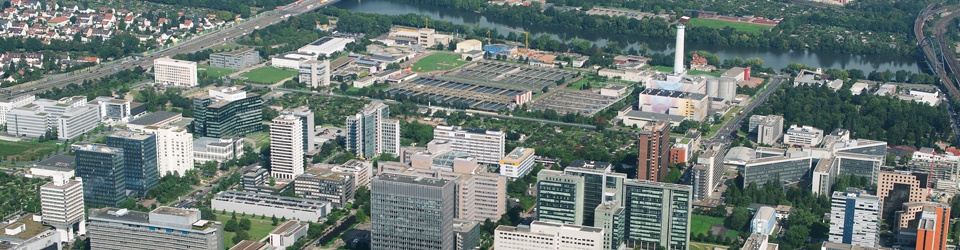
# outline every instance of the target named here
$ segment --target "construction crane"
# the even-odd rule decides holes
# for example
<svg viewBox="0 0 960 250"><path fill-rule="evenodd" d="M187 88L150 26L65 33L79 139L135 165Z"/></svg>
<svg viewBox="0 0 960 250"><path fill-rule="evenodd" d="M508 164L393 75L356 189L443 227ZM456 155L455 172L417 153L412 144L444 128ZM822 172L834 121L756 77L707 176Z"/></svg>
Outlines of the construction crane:
<svg viewBox="0 0 960 250"><path fill-rule="evenodd" d="M528 52L529 50L529 32L525 31L524 30L525 38L525 43L524 52Z"/></svg>

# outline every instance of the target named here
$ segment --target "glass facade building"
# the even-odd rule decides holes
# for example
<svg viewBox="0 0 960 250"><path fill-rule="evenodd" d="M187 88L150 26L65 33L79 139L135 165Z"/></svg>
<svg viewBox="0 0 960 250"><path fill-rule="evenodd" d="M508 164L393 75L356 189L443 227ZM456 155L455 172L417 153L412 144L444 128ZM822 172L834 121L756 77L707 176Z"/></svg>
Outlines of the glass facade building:
<svg viewBox="0 0 960 250"><path fill-rule="evenodd" d="M125 173L124 168L124 154L123 149L110 147L98 144L87 144L75 145L75 151L77 171L77 175L81 177L84 183L83 188L84 201L86 205L93 207L114 206L118 206L120 202L126 198L124 177Z"/></svg>
<svg viewBox="0 0 960 250"><path fill-rule="evenodd" d="M624 201L626 212L626 239L628 247L638 247L642 249L657 249L661 246L667 249L688 249L688 243L690 239L690 214L692 210L692 187L687 185L671 184L630 179L624 183Z"/></svg>
<svg viewBox="0 0 960 250"><path fill-rule="evenodd" d="M159 181L159 176L157 164L156 135L132 132L128 131L120 131L106 137L106 146L123 149L124 177L125 188L133 194L140 196L144 196L149 189L157 185Z"/></svg>
<svg viewBox="0 0 960 250"><path fill-rule="evenodd" d="M203 137L212 137L216 138L230 136L244 135L248 133L257 132L261 130L261 126L263 101L259 95L233 89L234 90L224 90L213 95L197 98L194 99L194 105L193 109L195 119L193 123L194 133ZM214 93L213 89L210 93ZM220 95L228 95L223 97Z"/></svg>
<svg viewBox="0 0 960 250"><path fill-rule="evenodd" d="M538 175L537 190L537 220L543 221L577 225L583 225L584 196L585 184L584 177L553 170L541 170Z"/></svg>
<svg viewBox="0 0 960 250"><path fill-rule="evenodd" d="M434 178L387 173L379 175L371 181L371 249L392 249L399 250L408 249L412 250L417 249L454 250L456 243L454 231L455 184L448 180Z"/></svg>

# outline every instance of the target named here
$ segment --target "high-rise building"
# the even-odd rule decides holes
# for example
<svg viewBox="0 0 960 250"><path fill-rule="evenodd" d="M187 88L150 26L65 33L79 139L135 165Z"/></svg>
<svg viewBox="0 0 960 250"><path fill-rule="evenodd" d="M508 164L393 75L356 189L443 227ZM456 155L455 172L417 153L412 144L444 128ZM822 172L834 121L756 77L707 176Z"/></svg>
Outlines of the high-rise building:
<svg viewBox="0 0 960 250"><path fill-rule="evenodd" d="M315 124L314 115L313 111L306 106L301 106L299 107L286 109L280 112L280 115L293 115L301 120L302 130L302 136L303 152L311 152L314 148Z"/></svg>
<svg viewBox="0 0 960 250"><path fill-rule="evenodd" d="M167 125L161 126L147 126L142 130L147 133L151 133L156 135L157 164L158 173L162 176L169 174L176 174L183 176L185 172L194 168L194 149L193 136L185 127Z"/></svg>
<svg viewBox="0 0 960 250"><path fill-rule="evenodd" d="M88 104L85 96L74 96L72 97L65 97L58 100L40 99L36 100L31 103L11 110L6 114L7 128L7 133L14 136L37 138L55 130L57 139L66 140L73 139L96 128L100 121L98 106Z"/></svg>
<svg viewBox="0 0 960 250"><path fill-rule="evenodd" d="M638 247L642 249L656 249L661 246L671 249L687 249L690 241L690 229L693 195L692 187L687 185L673 184L631 179L624 182L624 201L626 212L625 240L628 247Z"/></svg>
<svg viewBox="0 0 960 250"><path fill-rule="evenodd" d="M84 208L83 185L81 179L69 179L62 176L54 176L53 181L44 185L40 189L41 209L43 222L56 228L60 235L62 243L72 241L74 234L85 234L85 217Z"/></svg>
<svg viewBox="0 0 960 250"><path fill-rule="evenodd" d="M243 135L260 131L261 127L263 101L259 95L241 90L234 87L209 89L207 96L194 98L194 111L193 132L199 136L219 138L219 137Z"/></svg>
<svg viewBox="0 0 960 250"><path fill-rule="evenodd" d="M849 189L845 192L839 191L833 193L832 198L832 204L830 222L829 241L833 242L849 244L864 247L877 247L879 242L880 211L881 207L880 199L876 196L867 194L865 190Z"/></svg>
<svg viewBox="0 0 960 250"><path fill-rule="evenodd" d="M159 183L159 176L157 165L156 136L152 134L140 133L128 131L119 131L106 137L106 146L123 149L124 175L125 186L128 191L139 196L144 196L149 189L155 186Z"/></svg>
<svg viewBox="0 0 960 250"><path fill-rule="evenodd" d="M638 173L637 178L641 180L660 181L665 177L668 171L670 143L670 128L669 123L663 121L647 123L644 127L638 138L638 165L637 169Z"/></svg>
<svg viewBox="0 0 960 250"><path fill-rule="evenodd" d="M624 236L625 236L626 224L625 218L626 218L625 210L620 203L620 201L615 200L611 201L606 201L595 209L593 226L604 231L604 249L609 250L618 250L625 249Z"/></svg>
<svg viewBox="0 0 960 250"><path fill-rule="evenodd" d="M197 70L197 64L196 62L171 59L167 57L154 59L154 73L155 83L159 85L167 85L177 87L192 87L198 85Z"/></svg>
<svg viewBox="0 0 960 250"><path fill-rule="evenodd" d="M368 159L374 158L384 153L391 154L395 156L399 156L400 150L400 129L398 120L389 119L389 107L385 104L379 101L374 101L369 104L365 105L361 112L346 118L346 148L358 156Z"/></svg>
<svg viewBox="0 0 960 250"><path fill-rule="evenodd" d="M464 129L458 126L449 126L439 125L434 130L434 141L445 141L450 144L453 150L467 153L471 156L476 158L478 162L486 164L499 164L505 153L505 133L501 131L472 129Z"/></svg>
<svg viewBox="0 0 960 250"><path fill-rule="evenodd" d="M545 249L568 250L600 250L604 249L604 233L603 229L593 227L573 225L552 222L534 221L529 226L523 225L517 227L501 225L495 230L494 249L503 250L538 250Z"/></svg>
<svg viewBox="0 0 960 250"><path fill-rule="evenodd" d="M312 88L315 88L330 85L330 60L308 60L300 62L299 69L299 82L303 83Z"/></svg>
<svg viewBox="0 0 960 250"><path fill-rule="evenodd" d="M273 119L270 128L270 154L271 176L278 179L292 180L303 173L303 144L302 122L299 118L292 115L282 115Z"/></svg>
<svg viewBox="0 0 960 250"><path fill-rule="evenodd" d="M879 173L879 178L877 182L877 195L882 205L883 209L881 215L881 219L885 221L887 225L890 225L895 228L906 227L906 225L897 225L897 209L903 204L910 202L922 202L926 200L928 192L927 174L912 173L905 171L900 171L892 172L884 171Z"/></svg>
<svg viewBox="0 0 960 250"><path fill-rule="evenodd" d="M627 179L627 175L622 173L617 173L613 171L613 166L611 163L603 162L576 160L564 169L564 174L582 177L584 183L583 194L582 225L589 226L594 226L594 218L595 210L604 202L613 200L622 201L622 189L624 180Z"/></svg>
<svg viewBox="0 0 960 250"><path fill-rule="evenodd" d="M783 135L783 117L778 115L770 115L762 117L763 118L758 125L756 130L757 132L757 143L763 145L774 145L779 138ZM751 121L753 120L751 117Z"/></svg>
<svg viewBox="0 0 960 250"><path fill-rule="evenodd" d="M750 233L755 234L771 235L773 231L777 224L776 212L773 207L765 206L761 206L754 215L750 222Z"/></svg>
<svg viewBox="0 0 960 250"><path fill-rule="evenodd" d="M709 198L715 188L719 186L724 173L725 167L723 162L723 158L726 154L728 150L727 144L718 144L708 145L707 150L700 154L697 159L697 163L692 169L689 180L689 184L694 187L694 200L701 200Z"/></svg>
<svg viewBox="0 0 960 250"><path fill-rule="evenodd" d="M91 249L115 250L189 249L204 250L219 250L224 249L224 234L220 222L200 220L200 210L167 207L161 206L149 213L113 208L107 208L96 210L91 210L89 236Z"/></svg>
<svg viewBox="0 0 960 250"><path fill-rule="evenodd" d="M481 231L480 233L480 223L475 221L463 220L455 220L453 227L454 227L456 239L456 245L455 249L459 250L462 249L474 249L480 246Z"/></svg>
<svg viewBox="0 0 960 250"><path fill-rule="evenodd" d="M921 207L921 211L915 216L917 219L910 223L911 228L916 229L916 241L914 249L933 250L943 250L947 249L949 235L951 207L947 204L935 202L925 202Z"/></svg>
<svg viewBox="0 0 960 250"><path fill-rule="evenodd" d="M124 154L123 149L111 147L99 144L73 144L76 159L77 173L84 181L83 190L84 201L86 205L94 207L105 206L118 206L126 197Z"/></svg>
<svg viewBox="0 0 960 250"><path fill-rule="evenodd" d="M583 225L584 195L585 184L584 177L553 170L545 170L540 171L537 176L537 220L542 221L578 225Z"/></svg>
<svg viewBox="0 0 960 250"><path fill-rule="evenodd" d="M455 208L455 187L453 182L444 179L389 173L385 173L373 178L371 185L371 243L371 249L426 249L453 250L456 243L453 227Z"/></svg>

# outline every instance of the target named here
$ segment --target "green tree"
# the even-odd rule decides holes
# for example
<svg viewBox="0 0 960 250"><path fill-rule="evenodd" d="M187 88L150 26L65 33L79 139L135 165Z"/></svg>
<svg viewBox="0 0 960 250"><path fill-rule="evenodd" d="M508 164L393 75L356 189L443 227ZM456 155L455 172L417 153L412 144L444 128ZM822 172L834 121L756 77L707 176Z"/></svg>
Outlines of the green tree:
<svg viewBox="0 0 960 250"><path fill-rule="evenodd" d="M746 227L750 220L750 212L744 207L735 207L731 216L726 218L725 225L727 228L739 231L743 231Z"/></svg>
<svg viewBox="0 0 960 250"><path fill-rule="evenodd" d="M244 218L240 220L239 225L238 225L241 230L250 230L252 225L252 223L249 219L245 218Z"/></svg>
<svg viewBox="0 0 960 250"><path fill-rule="evenodd" d="M235 232L237 231L239 227L238 223L235 219L231 219L227 221L224 226L224 231L231 232Z"/></svg>

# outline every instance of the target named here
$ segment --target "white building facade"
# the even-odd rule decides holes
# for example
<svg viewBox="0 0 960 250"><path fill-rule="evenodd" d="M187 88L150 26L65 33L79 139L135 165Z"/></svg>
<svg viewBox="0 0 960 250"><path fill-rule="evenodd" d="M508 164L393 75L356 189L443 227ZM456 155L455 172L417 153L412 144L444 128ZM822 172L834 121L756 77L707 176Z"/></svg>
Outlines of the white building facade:
<svg viewBox="0 0 960 250"><path fill-rule="evenodd" d="M270 152L271 176L278 179L292 180L303 173L303 133L302 122L298 117L291 115L282 115L273 119L270 128Z"/></svg>
<svg viewBox="0 0 960 250"><path fill-rule="evenodd" d="M169 173L175 173L183 177L185 172L194 168L194 158L193 135L185 128L177 126L163 125L165 126L148 126L144 128L144 132L156 134L157 150L157 163L158 171L162 177Z"/></svg>
<svg viewBox="0 0 960 250"><path fill-rule="evenodd" d="M154 72L155 84L164 85L179 87L192 87L198 85L197 72L197 63L195 62L172 59L166 57L162 58L154 59Z"/></svg>
<svg viewBox="0 0 960 250"><path fill-rule="evenodd" d="M476 158L479 163L492 164L498 164L503 157L505 152L505 133L501 131L485 130L474 130L464 129L458 126L449 126L441 125L434 128L434 140L438 140L447 141L451 146L452 150L468 153L471 156Z"/></svg>
<svg viewBox="0 0 960 250"><path fill-rule="evenodd" d="M513 227L500 225L495 231L494 249L501 250L540 250L544 249L565 250L600 250L604 249L604 242L603 229L593 227L581 226L550 222L534 221L528 226Z"/></svg>

